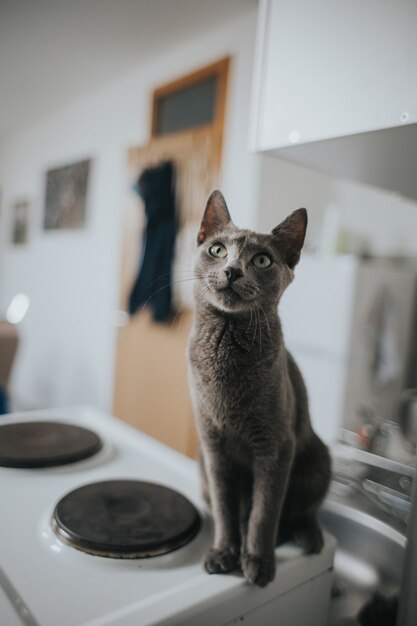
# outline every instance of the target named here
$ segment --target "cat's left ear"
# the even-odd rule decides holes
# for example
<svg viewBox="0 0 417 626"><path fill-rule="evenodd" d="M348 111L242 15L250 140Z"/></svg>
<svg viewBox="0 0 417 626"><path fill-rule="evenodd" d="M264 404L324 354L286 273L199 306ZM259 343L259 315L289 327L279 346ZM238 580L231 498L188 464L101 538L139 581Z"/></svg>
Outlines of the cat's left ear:
<svg viewBox="0 0 417 626"><path fill-rule="evenodd" d="M227 224L231 222L231 218L223 195L217 188L211 192L208 198L203 218L197 238L198 245L202 244L206 239L224 228Z"/></svg>
<svg viewBox="0 0 417 626"><path fill-rule="evenodd" d="M292 270L300 259L300 254L304 243L307 225L307 212L305 208L300 208L292 213L276 227L272 230L273 240L282 255L285 262Z"/></svg>

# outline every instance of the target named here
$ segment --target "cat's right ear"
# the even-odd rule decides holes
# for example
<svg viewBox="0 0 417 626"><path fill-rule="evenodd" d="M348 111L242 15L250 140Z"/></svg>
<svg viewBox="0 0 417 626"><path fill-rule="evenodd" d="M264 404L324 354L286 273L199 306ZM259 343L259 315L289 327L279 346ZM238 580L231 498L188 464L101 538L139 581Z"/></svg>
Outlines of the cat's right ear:
<svg viewBox="0 0 417 626"><path fill-rule="evenodd" d="M223 195L217 188L211 192L208 198L203 218L197 238L198 245L201 245L208 238L224 228L227 224L231 222L231 218Z"/></svg>
<svg viewBox="0 0 417 626"><path fill-rule="evenodd" d="M273 240L287 265L293 270L300 258L300 254L304 243L307 225L307 212L305 208L300 208L292 213L272 231Z"/></svg>

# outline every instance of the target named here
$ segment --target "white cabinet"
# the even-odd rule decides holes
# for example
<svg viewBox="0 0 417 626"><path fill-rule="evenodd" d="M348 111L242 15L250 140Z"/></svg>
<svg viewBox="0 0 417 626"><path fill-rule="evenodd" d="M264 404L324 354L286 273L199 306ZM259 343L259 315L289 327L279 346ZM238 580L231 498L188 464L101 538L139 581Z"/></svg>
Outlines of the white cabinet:
<svg viewBox="0 0 417 626"><path fill-rule="evenodd" d="M415 281L415 271L377 262L365 262L349 256L323 258L305 253L296 269L295 280L285 293L279 307L286 345L296 360L304 376L309 395L312 421L317 432L329 443L335 440L341 426L355 431L360 423L360 415L364 407L378 412L381 420L394 419L397 398L406 381Z"/></svg>
<svg viewBox="0 0 417 626"><path fill-rule="evenodd" d="M261 0L258 25L252 120L252 144L257 151L271 151L280 156L336 174L393 189L411 197L417 197L417 186L415 173L417 128L417 2L412 0L288 0ZM398 127L400 134L389 132Z"/></svg>

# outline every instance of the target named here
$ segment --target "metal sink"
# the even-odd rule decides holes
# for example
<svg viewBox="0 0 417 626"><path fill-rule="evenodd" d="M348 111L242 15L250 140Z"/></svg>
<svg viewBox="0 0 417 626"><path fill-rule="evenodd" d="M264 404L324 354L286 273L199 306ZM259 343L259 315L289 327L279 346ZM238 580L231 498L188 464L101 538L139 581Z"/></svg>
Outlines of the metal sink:
<svg viewBox="0 0 417 626"><path fill-rule="evenodd" d="M321 513L321 523L337 538L338 544L335 558L334 571L335 575L329 617L329 626L345 626L358 624L356 617L360 609L369 599L372 592L377 590L387 595L391 595L400 589L402 569L406 540L404 536L386 524L361 511L340 503L328 500L324 503Z"/></svg>

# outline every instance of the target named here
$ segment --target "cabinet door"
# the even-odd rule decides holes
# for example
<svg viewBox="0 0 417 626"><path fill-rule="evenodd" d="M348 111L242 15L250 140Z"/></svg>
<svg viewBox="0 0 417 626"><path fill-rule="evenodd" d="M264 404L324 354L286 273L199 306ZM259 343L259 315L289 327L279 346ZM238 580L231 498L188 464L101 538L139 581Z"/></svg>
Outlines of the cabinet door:
<svg viewBox="0 0 417 626"><path fill-rule="evenodd" d="M310 352L305 348L299 348L287 345L297 363L303 376L307 389L309 400L310 417L315 432L328 444L332 444L338 439L340 429L343 423L345 400L346 381L349 369L343 359L334 355L326 355Z"/></svg>
<svg viewBox="0 0 417 626"><path fill-rule="evenodd" d="M295 280L287 289L282 298L279 308L286 343L302 348L321 357L334 356L347 359L351 346L351 328L358 263L354 257L321 258L313 255L304 254L295 270Z"/></svg>
<svg viewBox="0 0 417 626"><path fill-rule="evenodd" d="M390 127L417 121L417 81L415 77L417 69L417 3L413 0L351 0L262 0L257 41L257 60L255 81L254 142L256 150L265 150Z"/></svg>

